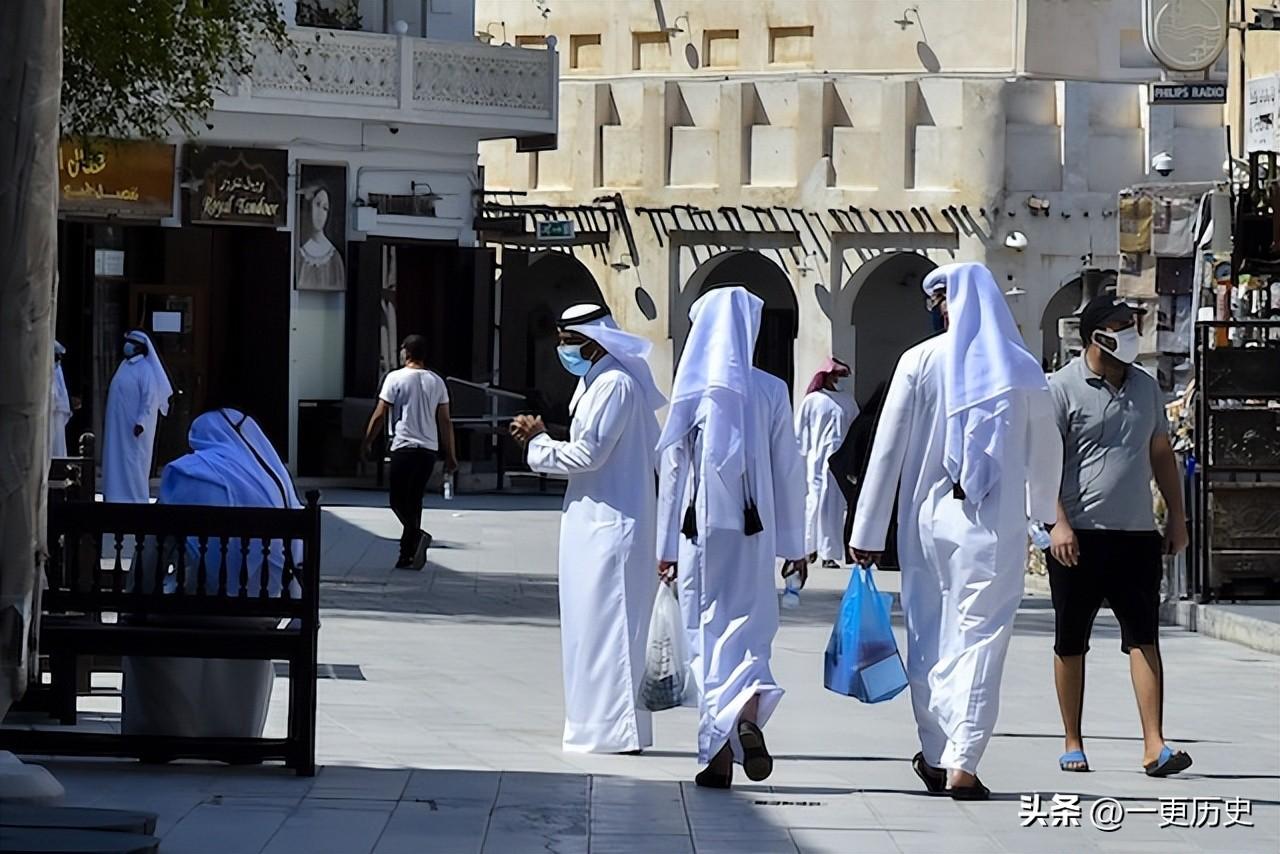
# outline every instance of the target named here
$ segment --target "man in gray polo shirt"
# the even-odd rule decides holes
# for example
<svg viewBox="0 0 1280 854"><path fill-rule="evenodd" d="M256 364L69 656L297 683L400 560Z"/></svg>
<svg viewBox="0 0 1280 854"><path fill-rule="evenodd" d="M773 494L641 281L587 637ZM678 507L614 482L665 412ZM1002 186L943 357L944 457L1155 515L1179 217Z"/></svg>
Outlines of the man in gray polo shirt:
<svg viewBox="0 0 1280 854"><path fill-rule="evenodd" d="M1175 554L1186 548L1188 537L1178 466L1169 440L1161 392L1154 377L1132 364L1138 353L1141 310L1105 293L1089 302L1080 317L1085 351L1049 379L1065 453L1057 521L1052 528L1048 563L1055 618L1055 681L1065 729L1065 752L1058 760L1063 771L1089 771L1083 748L1081 724L1084 688L1084 660L1094 619L1105 599L1121 625L1121 650L1128 655L1144 735L1143 767L1150 776L1165 776L1187 769L1191 757L1166 745L1162 730L1163 675L1158 643L1158 613L1163 554ZM1167 532L1162 536L1156 528L1150 485L1153 475L1168 507Z"/></svg>

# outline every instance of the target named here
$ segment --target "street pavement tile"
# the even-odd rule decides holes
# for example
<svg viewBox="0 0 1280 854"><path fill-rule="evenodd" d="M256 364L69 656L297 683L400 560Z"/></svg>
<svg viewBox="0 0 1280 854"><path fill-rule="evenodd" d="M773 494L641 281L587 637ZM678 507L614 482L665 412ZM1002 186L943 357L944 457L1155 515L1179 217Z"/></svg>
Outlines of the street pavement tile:
<svg viewBox="0 0 1280 854"><path fill-rule="evenodd" d="M1162 630L1162 654L1172 685L1164 717L1172 743L1193 753L1194 768L1174 779L1151 780L1138 767L1141 742L1127 661L1119 652L1118 624L1105 609L1096 622L1085 712L1092 775L1060 773L1061 723L1052 684L1053 611L1044 596L1029 595L1020 607L1001 685L1001 717L982 764L982 777L1001 799L981 805L925 796L908 763L918 746L909 697L867 706L822 689L821 661L848 572L823 570L812 575L799 608L784 614L770 665L787 695L767 728L776 774L762 785L740 779L732 792L710 792L694 787L697 711L681 708L654 716L655 744L640 757L564 754L556 569L559 497L471 496L448 511L430 496L424 522L448 548L434 549L428 573L391 571L397 526L380 493L330 490L326 495L320 660L360 666L366 681L320 680L318 707L318 777L300 779L278 765L235 769L211 762L146 767L133 762L54 759L46 763L67 788L66 804L154 810L166 852L240 854L533 854L654 850L656 854L780 854L904 850L956 854L966 850L1036 854L1144 850L1253 854L1280 850L1280 723L1274 700L1280 690L1280 659L1173 628ZM1089 827L1089 808L1102 797L1116 797L1128 807L1158 807L1162 798L1252 798L1254 828L1159 829L1159 815L1132 813L1114 835ZM1080 795L1083 828L1021 828L1019 795L1037 794L1050 803L1055 793ZM267 719L270 732L283 732L289 684L279 679ZM885 592L897 592L901 576L886 571L877 581ZM894 614L899 644L905 643L900 615Z"/></svg>
<svg viewBox="0 0 1280 854"><path fill-rule="evenodd" d="M858 829L850 830L795 828L791 830L791 838L801 854L874 854L898 854L899 849L890 833L878 829L868 830ZM943 846L939 845L939 852L943 851Z"/></svg>
<svg viewBox="0 0 1280 854"><path fill-rule="evenodd" d="M495 832L491 830L484 841L483 854L589 854L590 849L587 837L548 837L535 834Z"/></svg>
<svg viewBox="0 0 1280 854"><path fill-rule="evenodd" d="M260 851L280 829L290 815L290 808L275 808L205 803L188 812L175 826L162 833L162 850L167 854L225 854Z"/></svg>
<svg viewBox="0 0 1280 854"><path fill-rule="evenodd" d="M441 854L479 854L488 824L489 815L487 807L448 808L440 806L433 802L400 803L395 809L383 830L372 854L418 854L427 850Z"/></svg>
<svg viewBox="0 0 1280 854"><path fill-rule="evenodd" d="M778 836L745 835L701 837L695 835L693 843L695 854L798 854L798 849L788 834Z"/></svg>
<svg viewBox="0 0 1280 854"><path fill-rule="evenodd" d="M392 804L386 804L374 809L372 802L330 801L323 800L305 804L290 815L262 851L269 854L370 854L387 824L392 811Z"/></svg>
<svg viewBox="0 0 1280 854"><path fill-rule="evenodd" d="M309 793L310 798L357 799L397 801L402 795L412 773L406 769L358 768L338 765L327 765L320 770Z"/></svg>
<svg viewBox="0 0 1280 854"><path fill-rule="evenodd" d="M590 854L694 854L693 844L687 833L669 835L654 831L648 832L638 831L634 833L592 833L590 840Z"/></svg>
<svg viewBox="0 0 1280 854"><path fill-rule="evenodd" d="M948 832L906 831L895 830L890 832L893 840L903 854L934 854L943 849L949 854L989 854L994 850L998 850L996 842L988 835L979 833L965 834Z"/></svg>
<svg viewBox="0 0 1280 854"><path fill-rule="evenodd" d="M454 802L466 802L471 801L483 803L487 810L497 798L501 775L490 771L447 769L413 769L403 792L404 800L432 800Z"/></svg>

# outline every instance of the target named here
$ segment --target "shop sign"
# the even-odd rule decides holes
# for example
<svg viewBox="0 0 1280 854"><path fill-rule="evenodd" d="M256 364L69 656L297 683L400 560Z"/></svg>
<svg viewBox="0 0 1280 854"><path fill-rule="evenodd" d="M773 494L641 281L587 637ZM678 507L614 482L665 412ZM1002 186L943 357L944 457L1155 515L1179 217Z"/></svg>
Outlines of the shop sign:
<svg viewBox="0 0 1280 854"><path fill-rule="evenodd" d="M536 222L536 239L541 242L572 241L575 236L575 229L573 220L544 220Z"/></svg>
<svg viewBox="0 0 1280 854"><path fill-rule="evenodd" d="M95 249L94 254L94 275L101 277L123 277L125 265L125 252L121 250L103 249Z"/></svg>
<svg viewBox="0 0 1280 854"><path fill-rule="evenodd" d="M1280 106L1280 73L1249 80L1247 84L1246 97L1246 130L1245 153L1259 151L1280 151L1280 121L1277 120Z"/></svg>
<svg viewBox="0 0 1280 854"><path fill-rule="evenodd" d="M187 221L193 224L219 225L230 224L270 227L284 227L287 221L287 152L275 149L245 149L209 146L187 146L186 153Z"/></svg>
<svg viewBox="0 0 1280 854"><path fill-rule="evenodd" d="M1228 34L1228 0L1143 0L1142 5L1144 40L1148 49L1164 68L1176 72L1199 72L1213 66L1225 48Z"/></svg>
<svg viewBox="0 0 1280 854"><path fill-rule="evenodd" d="M97 140L86 143L63 139L58 147L59 191L59 211L65 214L107 215L153 219L173 216L175 146L160 143Z"/></svg>
<svg viewBox="0 0 1280 854"><path fill-rule="evenodd" d="M1152 83L1150 103L1154 105L1195 104L1225 104L1227 99L1227 83Z"/></svg>

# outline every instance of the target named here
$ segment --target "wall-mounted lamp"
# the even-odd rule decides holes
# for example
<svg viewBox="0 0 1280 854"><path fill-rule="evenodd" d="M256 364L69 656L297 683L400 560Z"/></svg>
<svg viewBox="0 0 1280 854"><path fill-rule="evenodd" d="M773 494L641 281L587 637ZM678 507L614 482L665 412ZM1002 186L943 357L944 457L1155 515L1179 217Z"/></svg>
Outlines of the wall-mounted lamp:
<svg viewBox="0 0 1280 854"><path fill-rule="evenodd" d="M1020 297L1026 294L1025 290L1019 287L1016 283L1013 274L1008 274L1007 279L1009 286L1005 293L1006 297L1015 298Z"/></svg>
<svg viewBox="0 0 1280 854"><path fill-rule="evenodd" d="M1004 241L1004 247L1020 252L1026 249L1029 242L1027 236L1023 232L1014 230L1010 232L1006 237Z"/></svg>
<svg viewBox="0 0 1280 854"><path fill-rule="evenodd" d="M900 19L894 19L893 23L897 24L901 30L905 31L910 26L914 25L919 22L919 7L914 5L905 8ZM912 21L909 16L914 13L916 20Z"/></svg>
<svg viewBox="0 0 1280 854"><path fill-rule="evenodd" d="M493 31L494 27L501 27L502 44L507 44L507 33L505 21L491 21L486 25L485 30L487 37L482 39L485 44L490 44L497 35Z"/></svg>
<svg viewBox="0 0 1280 854"><path fill-rule="evenodd" d="M690 22L687 12L676 17L671 25L664 27L662 32L669 37L673 37L680 34L687 31L679 25L682 19L685 23L685 27L690 27Z"/></svg>
<svg viewBox="0 0 1280 854"><path fill-rule="evenodd" d="M624 253L615 261L609 265L616 272L623 272L632 268L635 264L633 256L628 253Z"/></svg>
<svg viewBox="0 0 1280 854"><path fill-rule="evenodd" d="M430 184L426 182L411 182L411 191L413 195L419 196L432 203L442 200L443 196L434 192ZM425 188L425 192L420 193L419 188Z"/></svg>

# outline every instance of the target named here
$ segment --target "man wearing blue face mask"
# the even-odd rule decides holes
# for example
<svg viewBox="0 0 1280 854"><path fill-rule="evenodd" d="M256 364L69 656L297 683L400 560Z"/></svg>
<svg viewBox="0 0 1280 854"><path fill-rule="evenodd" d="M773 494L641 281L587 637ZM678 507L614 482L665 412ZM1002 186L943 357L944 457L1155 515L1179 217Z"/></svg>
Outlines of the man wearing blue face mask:
<svg viewBox="0 0 1280 854"><path fill-rule="evenodd" d="M1162 730L1163 674L1158 642L1159 590L1162 577L1161 554L1173 555L1187 547L1188 536L1178 467L1168 436L1162 396L1155 378L1133 364L1141 348L1139 323L1145 311L1106 293L1091 300L1079 317L1084 353L1051 376L1050 386L1065 454L1057 520L1052 529L1048 563L1055 618L1055 679L1065 731L1065 752L1058 761L1063 771L1088 771L1081 726L1084 686L1084 660L1094 619L1105 598L1121 628L1121 651L1128 655L1144 738L1143 768L1149 776L1167 776L1191 766L1191 757L1166 745ZM1149 484L1154 476L1168 508L1167 531L1161 536L1156 527Z"/></svg>
<svg viewBox="0 0 1280 854"><path fill-rule="evenodd" d="M638 705L638 690L644 671L647 634L653 597L652 557L657 521L655 481L658 428L655 412L666 404L646 360L651 347L647 339L621 331L606 308L582 304L566 310L560 319L558 355L565 370L581 379L570 403L572 418L569 441L557 441L548 436L540 418L520 415L511 426L512 435L527 445L528 464L535 472L568 476L560 538L559 585L565 696L564 750L572 752L631 753L652 745L651 714Z"/></svg>

